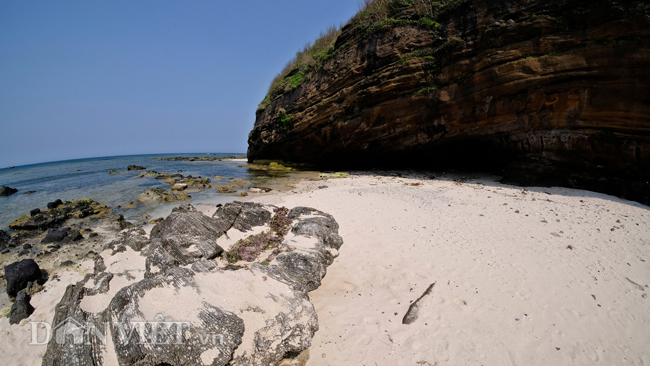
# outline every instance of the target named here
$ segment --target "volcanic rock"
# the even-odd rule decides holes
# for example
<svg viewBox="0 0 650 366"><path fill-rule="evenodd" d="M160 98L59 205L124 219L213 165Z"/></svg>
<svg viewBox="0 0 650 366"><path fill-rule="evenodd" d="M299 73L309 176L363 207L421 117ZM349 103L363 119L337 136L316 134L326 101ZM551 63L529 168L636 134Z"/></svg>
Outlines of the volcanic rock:
<svg viewBox="0 0 650 366"><path fill-rule="evenodd" d="M0 189L0 197L5 196L9 196L14 194L19 191L18 190L14 188L7 187L3 185Z"/></svg>
<svg viewBox="0 0 650 366"><path fill-rule="evenodd" d="M220 193L233 193L237 192L237 190L233 185L227 184L220 184L222 185L217 185L217 192Z"/></svg>
<svg viewBox="0 0 650 366"><path fill-rule="evenodd" d="M164 201L173 202L182 201L187 200L192 198L186 192L182 191L177 191L171 190L167 191L163 189L159 188L152 188L145 191L136 198L138 202Z"/></svg>
<svg viewBox="0 0 650 366"><path fill-rule="evenodd" d="M4 277L7 283L6 293L11 297L15 297L19 291L27 287L28 282L41 282L43 278L43 274L38 265L33 259L24 259L24 260L10 264L5 267L5 273Z"/></svg>

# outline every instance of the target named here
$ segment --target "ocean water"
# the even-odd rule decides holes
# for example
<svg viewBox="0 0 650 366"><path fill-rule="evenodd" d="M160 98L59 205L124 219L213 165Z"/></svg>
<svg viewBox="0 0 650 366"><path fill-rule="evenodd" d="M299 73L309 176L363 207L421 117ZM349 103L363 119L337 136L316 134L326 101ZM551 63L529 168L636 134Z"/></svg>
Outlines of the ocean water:
<svg viewBox="0 0 650 366"><path fill-rule="evenodd" d="M48 202L58 199L65 200L89 198L112 207L136 201L136 196L149 188L171 188L164 181L151 178L134 178L142 171L132 171L124 175L108 173L110 169L121 172L127 171L127 165L139 165L158 172L172 172L183 171L179 174L207 177L215 183L226 183L229 178L243 178L250 181L255 185L271 184L273 179L284 173L269 174L240 167L244 162L234 161L191 162L187 161L158 161L153 159L178 156L187 157L197 157L201 156L220 157L240 156L245 154L207 154L163 154L105 157L52 162L0 169L0 184L20 190L16 194L6 197L0 197L0 229L7 230L8 224L35 208L45 209ZM138 203L138 207L131 209L116 209L115 213L122 213L128 221L147 213L153 218L166 216L175 207L183 203L202 204L215 204L229 202L235 200L234 194L226 195L218 194L214 188L197 193L190 193L192 200L172 203L164 202ZM215 175L228 177L220 182L214 180ZM32 194L22 194L28 191L37 191Z"/></svg>

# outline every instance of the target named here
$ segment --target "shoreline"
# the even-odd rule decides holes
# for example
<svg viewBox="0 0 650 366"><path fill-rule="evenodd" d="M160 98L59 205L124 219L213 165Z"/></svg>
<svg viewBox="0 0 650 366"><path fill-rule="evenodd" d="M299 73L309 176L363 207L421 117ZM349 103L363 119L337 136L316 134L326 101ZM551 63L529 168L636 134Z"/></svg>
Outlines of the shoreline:
<svg viewBox="0 0 650 366"><path fill-rule="evenodd" d="M518 187L497 183L497 177L473 174L427 174L398 171L379 172L351 172L349 177L314 181L302 180L285 189L234 199L290 207L307 206L332 214L338 223L344 244L318 289L308 293L319 317L319 330L315 333L306 365L362 364L425 365L483 364L620 363L625 358L632 364L648 363L650 353L644 347L650 337L650 313L647 296L650 279L650 207L599 193L564 188ZM49 280L44 291L34 294L32 303L38 310L29 320L50 321L67 284L76 282L93 267L91 262L80 257L72 268L57 269L60 281ZM29 338L29 325L9 326L6 318L0 320L0 329L19 344L3 344L14 349L0 349L23 364L37 364L45 349L21 344ZM214 204L195 203L195 208L209 216L217 210ZM142 226L148 236L154 225ZM408 315L411 323L403 324Z"/></svg>
<svg viewBox="0 0 650 366"><path fill-rule="evenodd" d="M393 365L522 364L645 364L650 360L647 342L650 337L650 311L647 285L650 281L650 211L648 206L603 194L566 188L518 187L498 183L493 176L446 174L432 180L425 174L399 172L373 173L359 172L345 179L300 183L295 191L262 198L258 202L289 206L304 205L328 212L337 220L345 243L320 287L309 294L319 316L320 329L313 338L308 365L363 364ZM401 322L411 306L420 296L417 319L408 325ZM422 296L433 283L430 294ZM643 286L642 292L631 280Z"/></svg>

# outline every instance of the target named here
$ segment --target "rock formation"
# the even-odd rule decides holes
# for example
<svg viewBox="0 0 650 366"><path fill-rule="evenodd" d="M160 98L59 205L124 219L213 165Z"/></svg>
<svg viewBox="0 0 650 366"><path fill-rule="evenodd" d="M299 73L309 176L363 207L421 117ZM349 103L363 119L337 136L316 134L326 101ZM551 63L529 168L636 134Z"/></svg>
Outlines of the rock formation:
<svg viewBox="0 0 650 366"><path fill-rule="evenodd" d="M48 344L43 366L76 364L140 366L171 365L231 365L235 366L276 365L287 355L293 355L308 348L318 327L317 317L307 293L319 286L328 266L338 254L342 241L338 233L338 225L330 215L310 208L299 207L291 210L253 203L233 202L220 207L213 217L205 216L190 205L183 205L154 227L148 239L141 229L131 229L96 259L94 272L75 285L70 285L56 308L54 324L63 324ZM227 253L250 253L255 243L273 244L260 247L261 252L243 259L234 256L225 258ZM128 270L118 266L121 257L129 262Z"/></svg>
<svg viewBox="0 0 650 366"><path fill-rule="evenodd" d="M4 278L7 283L6 291L8 296L12 297L16 297L19 292L27 287L29 282L39 282L42 284L44 281L44 275L36 262L31 259L25 259L21 261L13 263L5 267L5 271Z"/></svg>
<svg viewBox="0 0 650 366"><path fill-rule="evenodd" d="M17 189L9 187L4 186L0 187L0 197L13 195L14 194L19 191Z"/></svg>
<svg viewBox="0 0 650 366"><path fill-rule="evenodd" d="M416 163L423 168L469 167L502 172L506 181L523 184L556 184L605 192L648 203L650 191L650 4L644 1L476 0L450 0L409 2L393 1L385 19L363 20L374 15L363 11L343 27L334 45L307 67L288 69L258 109L254 127L249 136L248 160L279 159L328 167L403 166Z"/></svg>
<svg viewBox="0 0 650 366"><path fill-rule="evenodd" d="M10 320L10 324L19 324L22 320L27 318L33 313L35 309L30 303L31 297L26 290L21 290L18 294L15 301L12 305L8 316Z"/></svg>
<svg viewBox="0 0 650 366"><path fill-rule="evenodd" d="M172 202L182 201L192 199L185 191L171 190L168 191L160 188L151 188L146 190L135 198L139 202L163 201Z"/></svg>
<svg viewBox="0 0 650 366"><path fill-rule="evenodd" d="M96 215L104 216L110 213L111 209L95 201L88 199L64 201L58 200L47 204L48 209L45 212L38 209L31 210L30 215L23 216L9 225L12 230L42 230L58 227L69 219L81 219Z"/></svg>

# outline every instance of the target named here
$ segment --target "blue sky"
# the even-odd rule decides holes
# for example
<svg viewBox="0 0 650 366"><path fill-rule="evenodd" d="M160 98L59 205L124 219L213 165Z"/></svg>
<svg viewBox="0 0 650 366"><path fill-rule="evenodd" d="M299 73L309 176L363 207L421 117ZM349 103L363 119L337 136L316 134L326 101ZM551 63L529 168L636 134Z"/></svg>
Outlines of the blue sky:
<svg viewBox="0 0 650 366"><path fill-rule="evenodd" d="M246 152L247 136L254 123L256 107L264 97L272 79L306 42L312 41L330 25L344 23L358 11L359 0L283 0L267 1L132 0L126 1L0 0L0 167L77 158L148 153L215 152Z"/></svg>

